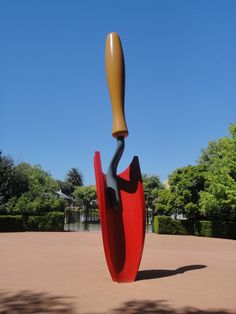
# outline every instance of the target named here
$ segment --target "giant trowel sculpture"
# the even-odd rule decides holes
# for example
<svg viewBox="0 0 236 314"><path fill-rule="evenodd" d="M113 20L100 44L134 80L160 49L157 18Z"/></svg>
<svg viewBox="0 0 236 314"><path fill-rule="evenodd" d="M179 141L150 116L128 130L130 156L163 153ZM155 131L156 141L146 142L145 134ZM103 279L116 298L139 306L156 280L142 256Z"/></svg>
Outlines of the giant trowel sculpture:
<svg viewBox="0 0 236 314"><path fill-rule="evenodd" d="M120 40L117 33L111 33L107 36L105 53L105 57L107 80L109 89L113 115L113 124L112 135L117 141L117 149L112 159L108 170L107 175L103 174L99 152L95 152L94 164L99 208L104 249L107 263L113 281L120 282L131 282L135 280L141 259L143 249L145 234L145 201L141 174L138 157L134 157L129 167L121 174L117 174L117 166L124 150L124 138L128 136L128 131L125 119L124 110L124 93L125 73L123 52Z"/></svg>

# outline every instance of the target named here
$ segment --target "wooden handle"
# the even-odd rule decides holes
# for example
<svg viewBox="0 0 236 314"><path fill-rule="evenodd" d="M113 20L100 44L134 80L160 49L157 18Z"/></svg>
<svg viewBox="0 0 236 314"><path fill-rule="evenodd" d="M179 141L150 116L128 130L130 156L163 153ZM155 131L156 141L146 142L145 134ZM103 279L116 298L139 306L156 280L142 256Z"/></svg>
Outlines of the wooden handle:
<svg viewBox="0 0 236 314"><path fill-rule="evenodd" d="M125 119L124 108L125 81L125 70L124 59L121 42L118 33L109 33L106 40L105 56L106 72L107 80L112 108L113 118L112 136L116 138L119 137L125 137L128 135L128 131Z"/></svg>

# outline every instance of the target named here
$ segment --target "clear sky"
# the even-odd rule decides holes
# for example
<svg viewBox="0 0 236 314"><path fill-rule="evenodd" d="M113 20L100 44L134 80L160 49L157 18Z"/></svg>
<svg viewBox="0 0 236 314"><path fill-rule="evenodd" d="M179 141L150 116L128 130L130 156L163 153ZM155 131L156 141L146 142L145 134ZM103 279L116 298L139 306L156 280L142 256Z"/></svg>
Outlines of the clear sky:
<svg viewBox="0 0 236 314"><path fill-rule="evenodd" d="M162 181L176 168L195 163L200 154L201 149L207 146L208 142L228 134L228 124L236 122L236 1L228 1L188 0L184 1L168 0L93 1L89 0L80 1L36 0L22 1L0 0L0 148L4 153L12 156L17 163L24 161L34 164L39 164L57 179L64 179L66 172L73 166L79 168L85 176L85 184L94 184L93 157L96 150L101 152L103 168L105 173L116 146L115 140L111 137L111 110L105 74L104 57L105 38L108 33L114 31L119 33L122 41L126 64L126 117L130 135L126 141L126 149L120 164L120 172L126 168L134 155L138 155L143 173L159 175Z"/></svg>

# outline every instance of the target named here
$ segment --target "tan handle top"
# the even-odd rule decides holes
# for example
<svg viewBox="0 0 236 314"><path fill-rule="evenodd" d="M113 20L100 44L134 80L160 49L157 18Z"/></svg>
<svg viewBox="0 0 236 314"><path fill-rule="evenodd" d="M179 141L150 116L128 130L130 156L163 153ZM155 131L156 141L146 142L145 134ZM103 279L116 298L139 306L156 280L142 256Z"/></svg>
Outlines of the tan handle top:
<svg viewBox="0 0 236 314"><path fill-rule="evenodd" d="M106 72L107 80L112 108L113 118L112 136L116 138L119 137L124 137L128 136L128 131L125 119L124 108L125 81L125 69L123 52L121 42L118 33L109 33L106 40L105 56Z"/></svg>

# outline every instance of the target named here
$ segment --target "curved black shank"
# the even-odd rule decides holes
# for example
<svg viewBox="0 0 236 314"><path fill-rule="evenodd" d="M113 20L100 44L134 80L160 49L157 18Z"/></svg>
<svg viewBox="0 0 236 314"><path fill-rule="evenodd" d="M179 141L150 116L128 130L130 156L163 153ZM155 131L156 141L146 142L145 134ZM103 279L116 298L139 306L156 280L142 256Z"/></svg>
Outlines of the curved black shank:
<svg viewBox="0 0 236 314"><path fill-rule="evenodd" d="M111 208L118 209L120 204L120 196L117 181L117 170L118 164L124 151L125 145L124 141L124 137L118 137L117 140L117 147L114 155L109 166L107 174L107 188L108 200L111 207Z"/></svg>

